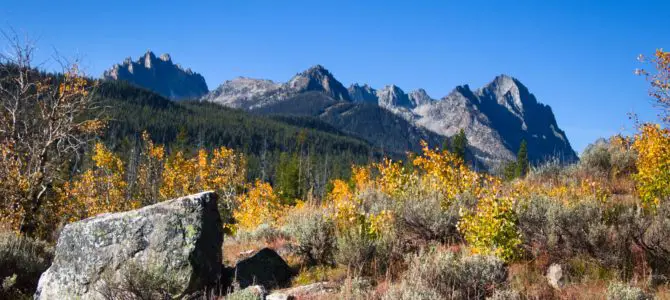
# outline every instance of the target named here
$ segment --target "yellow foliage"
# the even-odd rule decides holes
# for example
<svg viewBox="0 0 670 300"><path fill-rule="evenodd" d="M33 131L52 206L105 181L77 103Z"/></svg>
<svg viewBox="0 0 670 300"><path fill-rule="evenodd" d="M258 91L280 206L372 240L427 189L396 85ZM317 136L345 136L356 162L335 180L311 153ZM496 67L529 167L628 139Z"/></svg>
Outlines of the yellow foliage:
<svg viewBox="0 0 670 300"><path fill-rule="evenodd" d="M151 140L148 133L144 130L142 137L144 147L138 168L137 177L137 197L142 200L146 204L151 204L160 200L159 189L162 183L162 174L165 161L165 150L163 145L155 145Z"/></svg>
<svg viewBox="0 0 670 300"><path fill-rule="evenodd" d="M459 195L467 193L478 198L496 194L501 184L499 179L489 175L473 171L463 164L462 160L452 153L446 151L441 151L430 149L425 142L422 141L423 151L423 155L414 158L413 164L422 171L422 183L427 190L439 191L443 194L446 201L450 201Z"/></svg>
<svg viewBox="0 0 670 300"><path fill-rule="evenodd" d="M634 137L633 147L638 153L637 166L638 172L634 177L636 181L639 195L644 204L649 205L653 207L659 204L661 200L666 200L670 195L670 130L666 128L662 128L658 125L644 124L641 128L640 132Z"/></svg>
<svg viewBox="0 0 670 300"><path fill-rule="evenodd" d="M238 208L233 212L234 217L237 222L237 228L231 228L234 232L236 229L253 230L262 224L274 224L284 213L286 209L281 203L279 198L272 188L270 184L257 180L253 185L249 187L248 191L237 198Z"/></svg>
<svg viewBox="0 0 670 300"><path fill-rule="evenodd" d="M29 178L23 176L20 168L21 164L21 160L15 156L18 154L15 152L11 143L8 142L0 144L0 175L2 175L2 180L0 180L0 192L3 196L0 205L0 222L4 228L3 229L18 231L25 213L25 209L22 203L27 200L22 196L27 194L30 185Z"/></svg>
<svg viewBox="0 0 670 300"><path fill-rule="evenodd" d="M93 160L95 164L94 168L85 172L76 180L66 183L61 191L61 197L65 205L61 207L63 215L67 216L70 221L73 221L102 213L122 211L134 209L140 207L140 202L129 198L127 194L127 184L125 181L125 172L123 164L120 158L114 154L101 143L97 143L94 148Z"/></svg>
<svg viewBox="0 0 670 300"><path fill-rule="evenodd" d="M190 159L185 158L183 152L177 152L173 157L166 160L165 166L163 172L162 185L160 189L160 195L163 199L167 199L190 194L207 190L216 190L222 198L222 201L226 201L235 196L237 189L243 185L246 176L245 169L245 160L243 156L226 147L221 147L213 151L211 156L203 149L199 150L197 156Z"/></svg>
<svg viewBox="0 0 670 300"><path fill-rule="evenodd" d="M513 209L515 201L513 197L485 197L480 199L474 212L463 213L461 221L458 223L458 227L473 252L481 254L493 254L505 260L511 260L519 256L517 251L519 246L522 242L520 233L517 229L516 224L517 218Z"/></svg>

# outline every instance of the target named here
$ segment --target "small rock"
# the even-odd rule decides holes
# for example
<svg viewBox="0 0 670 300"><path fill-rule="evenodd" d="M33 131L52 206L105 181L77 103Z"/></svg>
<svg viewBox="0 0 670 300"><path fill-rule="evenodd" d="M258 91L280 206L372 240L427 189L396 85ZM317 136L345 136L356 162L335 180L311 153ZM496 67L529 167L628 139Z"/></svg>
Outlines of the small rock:
<svg viewBox="0 0 670 300"><path fill-rule="evenodd" d="M239 282L240 286L244 288L255 284L263 286L268 289L284 286L290 282L293 272L288 265L274 250L267 248L263 248L250 257L243 259L236 263L234 274L235 280Z"/></svg>
<svg viewBox="0 0 670 300"><path fill-rule="evenodd" d="M560 264L552 264L549 268L546 275L549 285L558 290L562 289L563 283L563 279L562 268Z"/></svg>

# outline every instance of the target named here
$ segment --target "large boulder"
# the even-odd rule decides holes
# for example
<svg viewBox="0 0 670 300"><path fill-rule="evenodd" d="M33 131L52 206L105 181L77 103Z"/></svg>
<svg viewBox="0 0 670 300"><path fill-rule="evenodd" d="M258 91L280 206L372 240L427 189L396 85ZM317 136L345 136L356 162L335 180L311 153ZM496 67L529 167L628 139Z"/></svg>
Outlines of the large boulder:
<svg viewBox="0 0 670 300"><path fill-rule="evenodd" d="M261 285L268 289L285 286L290 283L293 272L286 262L273 250L267 248L263 248L251 256L237 262L233 271L234 280L243 288L253 285Z"/></svg>
<svg viewBox="0 0 670 300"><path fill-rule="evenodd" d="M40 278L35 299L103 299L105 292L110 290L109 285L119 287L132 278L128 278L127 272L140 269L143 273L138 276L168 278L170 285L169 296L177 297L192 293L217 280L221 271L222 243L223 239L221 218L218 212L215 192L205 192L163 202L132 211L100 215L66 225L58 240L54 259L52 265ZM135 278L141 282L148 278Z"/></svg>

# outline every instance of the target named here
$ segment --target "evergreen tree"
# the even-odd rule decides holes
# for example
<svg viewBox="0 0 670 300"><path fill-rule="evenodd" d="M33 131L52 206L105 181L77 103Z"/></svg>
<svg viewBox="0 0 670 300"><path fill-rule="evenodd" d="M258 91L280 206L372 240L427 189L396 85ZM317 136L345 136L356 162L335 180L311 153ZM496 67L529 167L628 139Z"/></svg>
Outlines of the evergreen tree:
<svg viewBox="0 0 670 300"><path fill-rule="evenodd" d="M442 143L442 151L451 151L451 142L450 142L448 137L446 137Z"/></svg>
<svg viewBox="0 0 670 300"><path fill-rule="evenodd" d="M465 162L466 160L467 138L463 129L461 129L458 134L455 135L453 139L453 152L456 156L460 158Z"/></svg>
<svg viewBox="0 0 670 300"><path fill-rule="evenodd" d="M503 164L502 169L503 174L502 175L504 180L510 181L517 177L517 163L514 161L508 161Z"/></svg>
<svg viewBox="0 0 670 300"><path fill-rule="evenodd" d="M526 175L528 173L529 167L528 155L527 144L525 140L522 140L517 156L516 171L516 176L518 177L522 177Z"/></svg>

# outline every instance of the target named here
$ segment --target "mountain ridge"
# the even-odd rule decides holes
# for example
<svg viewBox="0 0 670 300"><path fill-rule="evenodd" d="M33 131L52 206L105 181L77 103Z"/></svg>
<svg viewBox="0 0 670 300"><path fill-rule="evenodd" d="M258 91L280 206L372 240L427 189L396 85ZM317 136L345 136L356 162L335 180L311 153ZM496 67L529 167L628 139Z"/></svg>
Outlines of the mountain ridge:
<svg viewBox="0 0 670 300"><path fill-rule="evenodd" d="M520 144L524 139L528 144L529 159L537 164L554 156L568 163L578 159L565 134L558 125L550 106L540 103L537 99L521 81L509 75L501 74L485 85L473 90L467 84L455 87L450 93L439 99L433 98L422 88L406 92L397 85L389 84L378 90L367 84L355 83L346 88L328 69L321 65L315 65L296 74L284 83L265 79L238 77L225 81L215 89L203 95L199 100L260 114L277 115L308 116L322 119L336 128L364 138L374 145L396 153L420 150L419 141L425 139L434 147L440 146L445 138L452 137L461 130L465 131L474 160L489 168L507 161L514 160ZM142 67L151 69L158 64L172 62L168 54L157 58L149 51L142 59L124 65L130 68ZM112 69L119 69L118 64Z"/></svg>
<svg viewBox="0 0 670 300"><path fill-rule="evenodd" d="M470 144L476 151L475 158L490 166L506 161L514 160L521 141L526 140L529 145L529 157L535 163L555 157L567 162L577 161L578 157L570 145L565 133L559 128L552 110L548 105L540 103L532 93L516 78L503 74L496 76L492 81L473 91L467 84L456 87L447 95L437 100L430 97L424 89L417 89L407 93L394 84L386 85L380 89L376 89L367 84L354 83L347 88L348 97L343 96L342 86L324 66L317 65L295 75L289 82L300 76L302 81L313 83L296 88L294 84L277 84L284 87L268 93L258 93L249 97L254 104L246 106L248 110L276 114L286 113L293 114L311 114L327 112L328 106L343 102L359 105L366 104L374 104L392 113L408 122L409 126L418 126L445 137L451 137L463 128ZM308 111L297 108L302 105L316 105L308 99L296 102L296 96L308 92L323 92L334 101L329 102L322 99L318 100L320 107ZM233 101L238 95L228 94L228 101L221 101L210 95L202 99L233 107L242 107ZM291 108L282 108L281 101L289 101L282 106ZM265 105L273 109L262 109Z"/></svg>

